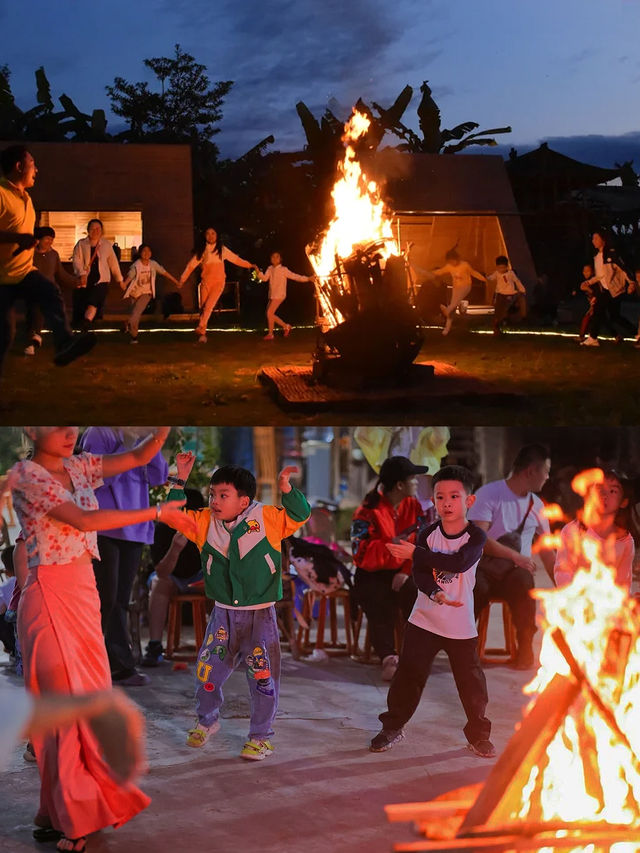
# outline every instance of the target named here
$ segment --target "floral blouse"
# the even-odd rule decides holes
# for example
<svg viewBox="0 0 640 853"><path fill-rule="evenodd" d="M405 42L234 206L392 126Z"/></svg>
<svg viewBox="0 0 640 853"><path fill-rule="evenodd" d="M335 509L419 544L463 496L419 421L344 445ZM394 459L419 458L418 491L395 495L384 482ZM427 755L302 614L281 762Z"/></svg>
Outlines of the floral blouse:
<svg viewBox="0 0 640 853"><path fill-rule="evenodd" d="M13 489L13 504L25 538L29 568L39 565L65 564L76 560L86 552L99 559L96 531L83 532L74 527L56 520L47 514L55 507L71 501L84 510L98 510L99 506L93 490L103 484L102 473L102 457L85 452L66 459L63 463L73 485L73 491L69 491L42 466L30 460L19 461L14 468L18 475L17 484Z"/></svg>

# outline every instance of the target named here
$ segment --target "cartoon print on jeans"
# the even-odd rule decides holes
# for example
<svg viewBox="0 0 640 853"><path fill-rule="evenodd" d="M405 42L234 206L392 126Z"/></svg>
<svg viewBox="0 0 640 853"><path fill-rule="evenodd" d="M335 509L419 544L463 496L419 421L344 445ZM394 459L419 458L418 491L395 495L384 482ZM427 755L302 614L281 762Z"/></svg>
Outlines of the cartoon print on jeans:
<svg viewBox="0 0 640 853"><path fill-rule="evenodd" d="M205 662L209 660L210 656L210 652L207 648L200 655L200 660Z"/></svg>
<svg viewBox="0 0 640 853"><path fill-rule="evenodd" d="M210 682L206 682L203 689L207 692L213 692L215 688L214 684Z"/></svg>
<svg viewBox="0 0 640 853"><path fill-rule="evenodd" d="M217 655L220 661L223 661L227 653L227 648L223 645L217 645L212 648L213 654Z"/></svg>
<svg viewBox="0 0 640 853"><path fill-rule="evenodd" d="M220 626L217 630L215 634L215 639L220 643L225 643L229 637L228 633L224 627Z"/></svg>
<svg viewBox="0 0 640 853"><path fill-rule="evenodd" d="M262 678L257 680L256 687L257 691L262 694L268 696L274 696L275 692L273 679L271 677L267 678Z"/></svg>
<svg viewBox="0 0 640 853"><path fill-rule="evenodd" d="M207 637L206 645L212 645L210 644L214 642L213 641L214 638L212 633L209 633Z"/></svg>
<svg viewBox="0 0 640 853"><path fill-rule="evenodd" d="M247 655L246 660L250 672L256 680L264 680L271 677L268 659L266 655L266 651L260 646L255 646L252 654Z"/></svg>
<svg viewBox="0 0 640 853"><path fill-rule="evenodd" d="M203 662L204 661L198 661L196 674L199 681L203 682L203 683L207 682L212 670L212 666Z"/></svg>

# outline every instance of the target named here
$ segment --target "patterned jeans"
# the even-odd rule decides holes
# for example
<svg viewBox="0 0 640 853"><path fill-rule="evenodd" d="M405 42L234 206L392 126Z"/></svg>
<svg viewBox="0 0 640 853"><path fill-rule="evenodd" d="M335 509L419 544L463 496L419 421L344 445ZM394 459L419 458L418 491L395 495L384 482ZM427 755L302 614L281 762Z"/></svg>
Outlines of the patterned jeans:
<svg viewBox="0 0 640 853"><path fill-rule="evenodd" d="M280 645L274 604L269 607L256 610L232 610L215 606L208 624L205 639L197 660L196 708L198 719L203 726L211 726L218 718L223 699L222 685L241 662L245 664L250 697L250 724L249 737L263 740L273 735L272 725L278 706L280 671Z"/></svg>

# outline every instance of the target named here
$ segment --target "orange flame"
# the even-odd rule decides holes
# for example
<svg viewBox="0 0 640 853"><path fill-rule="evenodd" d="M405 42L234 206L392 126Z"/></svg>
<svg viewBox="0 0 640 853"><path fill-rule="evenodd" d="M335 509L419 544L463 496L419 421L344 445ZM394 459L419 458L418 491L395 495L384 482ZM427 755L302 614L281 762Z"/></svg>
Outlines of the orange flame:
<svg viewBox="0 0 640 853"><path fill-rule="evenodd" d="M541 692L558 672L572 678L569 665L551 637L552 629L560 628L582 672L614 716L623 737L608 723L585 688L579 695L548 747L545 756L532 768L520 799L511 816L515 820L560 821L570 825L598 822L640 828L640 728L637 721L640 704L640 611L626 589L616 584L615 569L602 563L603 549L576 524L571 536L565 534L560 542L565 558L588 567L577 569L569 585L554 590L534 592L543 604L543 634L539 671L524 691L529 694ZM586 499L582 516L583 524L597 511L594 485L604 482L603 472L599 468L580 473L572 482L572 488ZM638 844L625 842L611 847L618 853L638 851Z"/></svg>
<svg viewBox="0 0 640 853"><path fill-rule="evenodd" d="M559 504L553 503L555 504L548 504L544 506L542 513L545 518L551 522L565 521L567 520L564 512L562 508Z"/></svg>
<svg viewBox="0 0 640 853"><path fill-rule="evenodd" d="M338 165L338 176L332 191L335 215L315 246L307 248L307 254L317 276L316 293L326 321L330 327L336 325L344 319L339 310L330 302L330 286L335 283L337 260L348 258L359 246L369 244L378 240L385 241L380 253L384 260L393 254L399 254L399 248L393 237L391 220L386 211L378 185L365 174L357 158L353 143L364 136L368 130L370 122L366 115L354 109L352 116L345 126L343 141L345 148L344 158Z"/></svg>

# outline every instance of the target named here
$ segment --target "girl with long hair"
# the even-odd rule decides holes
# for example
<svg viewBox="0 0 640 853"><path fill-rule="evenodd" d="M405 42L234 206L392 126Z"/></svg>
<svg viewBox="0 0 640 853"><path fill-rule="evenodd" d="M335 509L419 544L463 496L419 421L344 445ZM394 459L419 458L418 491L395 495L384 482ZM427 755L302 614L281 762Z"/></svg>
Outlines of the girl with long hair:
<svg viewBox="0 0 640 853"><path fill-rule="evenodd" d="M199 296L200 317L195 331L198 336L198 342L207 343L207 325L210 317L223 291L225 284L225 269L224 262L227 261L239 267L258 270L258 266L241 258L225 246L216 229L209 227L205 231L195 248L179 280L178 287L181 288L195 269L200 265L201 273Z"/></svg>

